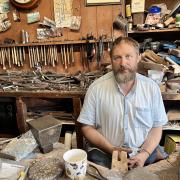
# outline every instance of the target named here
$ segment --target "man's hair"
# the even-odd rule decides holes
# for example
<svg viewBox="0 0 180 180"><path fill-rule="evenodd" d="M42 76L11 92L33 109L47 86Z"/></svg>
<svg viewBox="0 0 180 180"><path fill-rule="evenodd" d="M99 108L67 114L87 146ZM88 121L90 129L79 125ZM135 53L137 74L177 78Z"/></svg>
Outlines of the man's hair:
<svg viewBox="0 0 180 180"><path fill-rule="evenodd" d="M137 54L139 54L139 46L138 42L133 39L129 37L120 37L118 38L113 42L112 47L110 51L110 57L112 58L113 51L116 47L117 46L121 44L125 44L123 43L130 45L135 49Z"/></svg>

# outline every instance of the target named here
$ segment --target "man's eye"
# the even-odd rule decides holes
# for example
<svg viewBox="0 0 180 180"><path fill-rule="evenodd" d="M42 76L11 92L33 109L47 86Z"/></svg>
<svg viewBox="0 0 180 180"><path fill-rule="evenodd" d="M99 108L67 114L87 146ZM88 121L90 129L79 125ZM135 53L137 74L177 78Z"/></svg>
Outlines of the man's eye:
<svg viewBox="0 0 180 180"><path fill-rule="evenodd" d="M113 57L113 60L116 61L121 60L121 57Z"/></svg>
<svg viewBox="0 0 180 180"><path fill-rule="evenodd" d="M131 56L130 55L126 55L126 57L128 60Z"/></svg>

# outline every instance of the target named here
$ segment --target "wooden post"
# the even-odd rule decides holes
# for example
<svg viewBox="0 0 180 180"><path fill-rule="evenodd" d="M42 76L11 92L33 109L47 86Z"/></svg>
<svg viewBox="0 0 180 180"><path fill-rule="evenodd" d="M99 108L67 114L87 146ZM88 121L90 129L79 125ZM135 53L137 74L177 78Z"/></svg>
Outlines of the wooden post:
<svg viewBox="0 0 180 180"><path fill-rule="evenodd" d="M17 108L16 116L18 128L20 133L25 133L27 130L26 117L27 119L27 109L26 105L21 97L17 97L16 100L16 110Z"/></svg>
<svg viewBox="0 0 180 180"><path fill-rule="evenodd" d="M77 146L78 148L83 149L83 136L81 130L81 125L78 121L77 123L77 119L80 113L81 109L81 99L79 98L73 98L73 108L75 120L75 128L76 132Z"/></svg>

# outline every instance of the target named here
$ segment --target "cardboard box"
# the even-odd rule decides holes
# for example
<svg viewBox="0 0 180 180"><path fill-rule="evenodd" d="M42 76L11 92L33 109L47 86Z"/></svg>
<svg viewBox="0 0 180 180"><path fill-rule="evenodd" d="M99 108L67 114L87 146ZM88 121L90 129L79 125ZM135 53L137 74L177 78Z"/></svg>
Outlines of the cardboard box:
<svg viewBox="0 0 180 180"><path fill-rule="evenodd" d="M180 136L178 135L166 135L165 139L165 143L164 148L167 153L170 154L176 151L180 152Z"/></svg>
<svg viewBox="0 0 180 180"><path fill-rule="evenodd" d="M144 24L144 20L145 20L144 16L144 12L139 12L141 13L133 13L133 25Z"/></svg>

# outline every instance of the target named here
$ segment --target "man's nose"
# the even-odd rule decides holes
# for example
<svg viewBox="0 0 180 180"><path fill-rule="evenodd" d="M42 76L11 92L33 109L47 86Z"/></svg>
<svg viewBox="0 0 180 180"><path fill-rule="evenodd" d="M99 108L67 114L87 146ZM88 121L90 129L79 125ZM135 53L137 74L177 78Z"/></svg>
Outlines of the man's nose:
<svg viewBox="0 0 180 180"><path fill-rule="evenodd" d="M120 66L121 64L122 66L127 64L127 62L125 58L126 57L122 57L120 62Z"/></svg>

